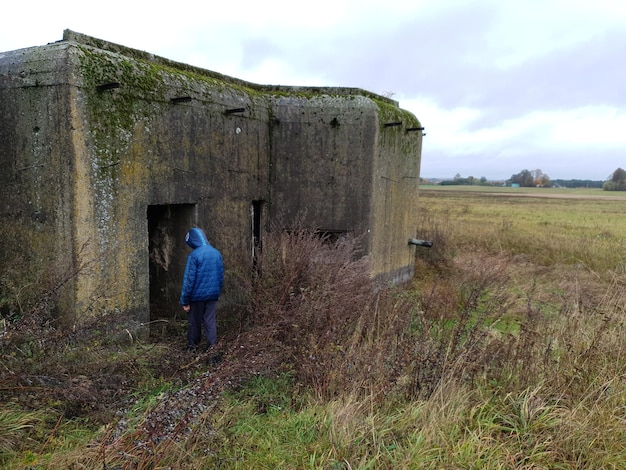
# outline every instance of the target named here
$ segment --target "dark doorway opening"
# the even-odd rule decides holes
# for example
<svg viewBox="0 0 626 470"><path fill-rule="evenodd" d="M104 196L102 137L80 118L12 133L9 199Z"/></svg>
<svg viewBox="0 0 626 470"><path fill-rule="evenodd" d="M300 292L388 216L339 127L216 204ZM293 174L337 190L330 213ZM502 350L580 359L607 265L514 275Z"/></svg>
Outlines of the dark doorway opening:
<svg viewBox="0 0 626 470"><path fill-rule="evenodd" d="M150 321L171 318L176 318L182 316L182 309L179 303L179 298L188 250L184 240L186 232L196 224L196 206L192 204L172 204L168 205L151 205L147 207L147 213L149 237L149 274L150 296Z"/></svg>

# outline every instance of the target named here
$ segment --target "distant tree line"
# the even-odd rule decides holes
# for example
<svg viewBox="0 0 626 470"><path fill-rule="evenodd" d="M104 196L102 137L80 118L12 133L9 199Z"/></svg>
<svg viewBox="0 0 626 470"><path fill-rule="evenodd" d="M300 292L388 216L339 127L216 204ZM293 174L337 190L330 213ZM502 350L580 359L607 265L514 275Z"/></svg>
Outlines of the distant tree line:
<svg viewBox="0 0 626 470"><path fill-rule="evenodd" d="M561 179L552 179L552 185L556 187L575 188L602 188L604 182L601 180L587 180L573 179L569 180Z"/></svg>
<svg viewBox="0 0 626 470"><path fill-rule="evenodd" d="M517 184L521 187L551 187L551 182L550 177L539 169L533 170L532 171L525 169L520 172L520 173L512 175L510 179L506 181L507 185Z"/></svg>
<svg viewBox="0 0 626 470"><path fill-rule="evenodd" d="M492 185L487 180L487 178L483 176L479 178L476 178L472 176L464 177L463 178L460 174L456 174L453 180L447 180L441 181L440 185Z"/></svg>
<svg viewBox="0 0 626 470"><path fill-rule="evenodd" d="M603 183L602 189L608 191L626 191L626 170L621 168L617 168L608 180Z"/></svg>
<svg viewBox="0 0 626 470"><path fill-rule="evenodd" d="M552 179L540 169L532 170L524 169L519 173L513 175L507 180L503 183L508 186L513 185L518 185L521 187L555 187L578 188L601 188L607 191L626 191L626 170L618 167L606 181L597 180L565 179ZM485 186L502 185L502 181L498 182L488 181L486 177L475 178L474 176L463 177L458 172L452 180L444 180L438 183L441 185L481 185Z"/></svg>

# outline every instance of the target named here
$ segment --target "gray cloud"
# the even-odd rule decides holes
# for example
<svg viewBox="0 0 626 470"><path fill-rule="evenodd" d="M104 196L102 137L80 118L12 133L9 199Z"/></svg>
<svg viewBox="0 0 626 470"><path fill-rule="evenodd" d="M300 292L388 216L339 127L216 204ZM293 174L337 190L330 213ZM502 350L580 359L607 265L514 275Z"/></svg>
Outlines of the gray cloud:
<svg viewBox="0 0 626 470"><path fill-rule="evenodd" d="M279 57L294 66L304 75L310 74L325 77L329 85L356 86L380 93L389 91L408 96L428 96L444 107L480 107L486 114L483 124L524 114L531 110L565 109L604 103L623 105L626 101L626 70L620 58L626 47L626 30L615 30L597 34L586 42L538 56L506 68L497 68L498 51L488 43L486 34L498 19L491 8L466 6L435 19L414 18L385 30L361 31L351 35L336 34L312 39L305 49L293 48L288 38L250 38L243 41L244 58L242 64L243 68L253 68L267 56ZM528 34L533 34L530 24Z"/></svg>
<svg viewBox="0 0 626 470"><path fill-rule="evenodd" d="M253 68L266 56L278 57L294 66L303 75L321 76L330 85L359 87L380 93L392 92L405 97L425 97L444 109L472 108L479 111L479 115L466 123L463 132L469 134L484 130L496 130L509 120L524 120L534 113L562 112L593 106L623 107L626 103L626 70L620 58L626 47L626 28L600 31L579 42L552 48L550 44L510 65L500 66L503 52L489 35L499 20L495 9L480 5L461 7L433 17L414 17L383 29L363 30L349 34L322 35L296 47L287 39L255 38L244 42L244 68ZM554 178L603 179L617 167L621 150L615 147L593 150L590 145L556 147L550 140L549 130L537 125L490 145L487 141L482 150L436 147L429 151L428 136L425 141L423 171L431 175L452 177L458 172L465 175L505 178L524 169L540 168ZM528 24L527 35L534 35L533 24ZM416 112L418 118L427 121L428 117ZM574 128L571 132L594 132Z"/></svg>
<svg viewBox="0 0 626 470"><path fill-rule="evenodd" d="M625 7L606 3L538 1L528 0L521 9L512 3L489 0L424 1L419 4L395 3L386 8L364 2L357 11L339 7L337 17L314 16L303 18L301 12L260 7L255 1L211 6L215 16L192 15L184 23L171 21L171 11L151 9L149 21L137 23L130 15L125 27L110 28L119 19L115 8L107 8L98 19L82 11L77 0L63 12L49 3L41 3L41 22L29 30L9 23L0 33L3 51L57 40L65 27L177 60L256 82L273 64L292 78L270 75L275 83L289 85L315 84L363 88L411 103L411 110L428 128L423 157L424 175L466 175L505 178L525 168L540 168L553 177L604 178L618 166L626 167L626 138L621 125L626 122L626 69L621 58L626 47ZM11 3L6 15L20 17L26 4ZM199 12L206 4L190 2Z"/></svg>

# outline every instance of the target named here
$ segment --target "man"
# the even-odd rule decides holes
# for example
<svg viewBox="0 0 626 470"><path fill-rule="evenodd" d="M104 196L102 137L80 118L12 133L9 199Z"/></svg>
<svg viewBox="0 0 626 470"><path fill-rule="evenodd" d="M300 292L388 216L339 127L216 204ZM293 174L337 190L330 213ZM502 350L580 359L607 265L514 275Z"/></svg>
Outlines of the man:
<svg viewBox="0 0 626 470"><path fill-rule="evenodd" d="M209 243L203 230L195 227L186 234L185 241L193 250L188 256L184 275L180 301L184 311L188 313L189 324L187 338L187 351L196 352L201 339L202 326L204 326L208 349L217 343L216 320L216 306L222 290L224 275L223 261L221 253Z"/></svg>

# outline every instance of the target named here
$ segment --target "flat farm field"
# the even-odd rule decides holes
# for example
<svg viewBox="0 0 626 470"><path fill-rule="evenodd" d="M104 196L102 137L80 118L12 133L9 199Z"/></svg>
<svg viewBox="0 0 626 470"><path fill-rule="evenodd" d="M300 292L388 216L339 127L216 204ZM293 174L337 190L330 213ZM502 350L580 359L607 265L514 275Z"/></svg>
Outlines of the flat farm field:
<svg viewBox="0 0 626 470"><path fill-rule="evenodd" d="M420 191L418 237L423 238L445 236L445 243L459 252L480 250L491 254L506 253L527 258L529 262L546 266L557 265L570 265L583 266L596 272L623 270L626 259L626 194L595 189L517 188L466 186L421 186Z"/></svg>

